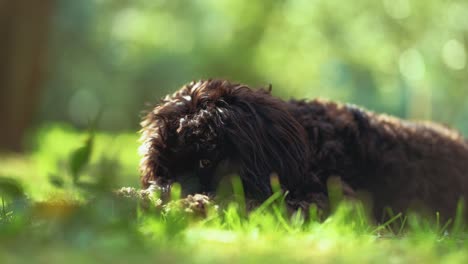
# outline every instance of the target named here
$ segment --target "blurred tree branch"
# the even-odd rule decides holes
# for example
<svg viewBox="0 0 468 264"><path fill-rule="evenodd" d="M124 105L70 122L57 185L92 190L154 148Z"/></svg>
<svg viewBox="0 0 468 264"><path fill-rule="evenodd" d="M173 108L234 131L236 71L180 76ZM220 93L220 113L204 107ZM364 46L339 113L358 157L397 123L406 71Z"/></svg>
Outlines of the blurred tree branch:
<svg viewBox="0 0 468 264"><path fill-rule="evenodd" d="M22 140L26 130L32 122L44 79L47 44L51 13L54 5L54 0L31 1L27 0L0 0L0 56L2 60L0 64L0 117L2 121L0 132L0 150L20 151L22 147Z"/></svg>

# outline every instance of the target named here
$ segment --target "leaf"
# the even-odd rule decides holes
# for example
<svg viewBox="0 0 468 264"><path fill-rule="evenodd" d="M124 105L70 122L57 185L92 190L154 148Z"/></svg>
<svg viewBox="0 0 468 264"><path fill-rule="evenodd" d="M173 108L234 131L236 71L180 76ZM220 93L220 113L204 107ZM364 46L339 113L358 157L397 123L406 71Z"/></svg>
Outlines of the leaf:
<svg viewBox="0 0 468 264"><path fill-rule="evenodd" d="M78 181L80 174L84 168L88 165L92 151L94 138L94 133L91 131L88 137L85 141L84 145L72 152L70 159L70 169L74 184Z"/></svg>
<svg viewBox="0 0 468 264"><path fill-rule="evenodd" d="M6 196L13 199L22 198L25 196L24 191L21 185L17 180L10 178L4 177L0 177L0 196L2 197Z"/></svg>
<svg viewBox="0 0 468 264"><path fill-rule="evenodd" d="M57 175L49 175L49 182L56 187L61 188L63 188L64 184L64 179L61 177Z"/></svg>

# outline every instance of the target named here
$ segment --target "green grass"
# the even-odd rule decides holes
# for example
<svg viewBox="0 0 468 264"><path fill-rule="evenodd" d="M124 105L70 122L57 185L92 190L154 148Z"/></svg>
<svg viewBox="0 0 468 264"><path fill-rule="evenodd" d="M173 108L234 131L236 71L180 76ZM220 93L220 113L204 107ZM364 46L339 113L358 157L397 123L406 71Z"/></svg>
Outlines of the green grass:
<svg viewBox="0 0 468 264"><path fill-rule="evenodd" d="M382 225L376 225L369 222L362 207L355 204L341 203L331 217L319 222L312 210L307 221L299 214L288 215L282 203L283 194L277 193L263 205L249 214L245 214L242 198L222 208L211 207L205 218L175 207L170 210L142 209L135 200L118 198L110 194L111 190L123 186L138 186L137 134L133 133L116 135L97 133L91 142L87 135L62 126L50 126L39 130L31 141L32 148L27 155L0 155L0 193L2 200L0 211L0 263L186 263L242 263L260 262L283 263L287 262L326 263L465 263L468 258L468 247L467 234L460 218L448 224L426 220L413 215L403 216L395 213L392 220ZM86 145L92 149L90 159L83 158L82 153L86 153Z"/></svg>

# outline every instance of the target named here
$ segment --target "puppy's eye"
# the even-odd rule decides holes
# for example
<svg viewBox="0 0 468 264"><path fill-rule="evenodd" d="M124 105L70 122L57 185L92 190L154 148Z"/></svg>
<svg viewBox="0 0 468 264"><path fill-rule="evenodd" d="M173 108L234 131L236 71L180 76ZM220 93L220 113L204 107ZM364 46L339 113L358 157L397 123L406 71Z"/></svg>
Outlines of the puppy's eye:
<svg viewBox="0 0 468 264"><path fill-rule="evenodd" d="M212 164L210 160L206 159L203 159L199 161L199 167L202 168L207 168L211 166L211 164Z"/></svg>

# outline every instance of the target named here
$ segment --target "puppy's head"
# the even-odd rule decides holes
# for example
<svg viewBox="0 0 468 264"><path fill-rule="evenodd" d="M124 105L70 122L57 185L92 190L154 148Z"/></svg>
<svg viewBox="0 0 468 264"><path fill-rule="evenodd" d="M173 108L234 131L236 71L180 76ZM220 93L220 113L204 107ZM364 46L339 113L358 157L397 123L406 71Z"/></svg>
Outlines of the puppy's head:
<svg viewBox="0 0 468 264"><path fill-rule="evenodd" d="M172 183L177 182L181 185L183 194L214 192L221 178L227 175L237 175L241 178L246 196L253 198L263 199L271 195L270 177L273 173L278 175L283 189L291 189L303 182L307 154L305 130L286 110L284 102L271 96L269 92L263 89L253 90L244 85L221 80L210 80L189 83L173 94L165 97L162 102L149 112L142 122L140 153L142 157L140 169L143 188L147 187L153 182L164 189L168 189Z"/></svg>

